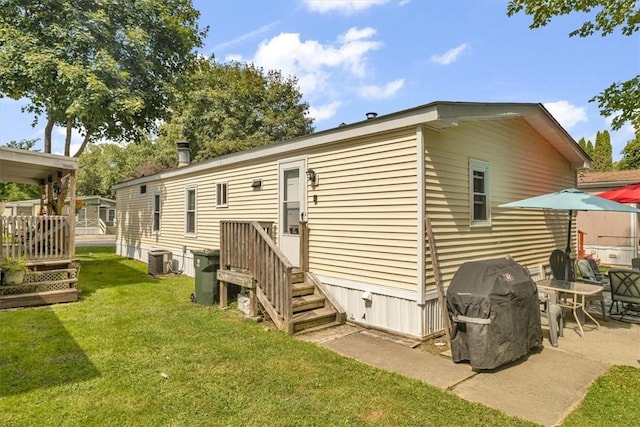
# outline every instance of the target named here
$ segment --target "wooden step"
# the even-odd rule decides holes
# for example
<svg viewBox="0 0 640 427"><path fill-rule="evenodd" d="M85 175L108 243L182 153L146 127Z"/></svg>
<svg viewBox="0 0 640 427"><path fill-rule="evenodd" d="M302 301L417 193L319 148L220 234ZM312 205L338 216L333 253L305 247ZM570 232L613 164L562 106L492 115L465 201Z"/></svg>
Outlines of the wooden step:
<svg viewBox="0 0 640 427"><path fill-rule="evenodd" d="M296 332L309 328L315 327L336 321L336 311L328 307L324 307L313 310L310 310L294 314L293 317L293 331Z"/></svg>
<svg viewBox="0 0 640 427"><path fill-rule="evenodd" d="M44 292L27 293L14 295L4 295L0 296L0 309L13 308L29 306L45 305L59 303L78 301L78 290L75 288L70 288L68 289L56 290Z"/></svg>
<svg viewBox="0 0 640 427"><path fill-rule="evenodd" d="M306 295L310 295L314 293L314 285L306 282L302 282L298 283L294 283L292 286L292 297L296 297Z"/></svg>
<svg viewBox="0 0 640 427"><path fill-rule="evenodd" d="M306 295L300 296L293 298L293 306L292 304L293 313L297 313L302 311L311 310L324 307L325 303L325 299L324 296L317 294Z"/></svg>
<svg viewBox="0 0 640 427"><path fill-rule="evenodd" d="M297 268L294 268L292 272L291 279L292 283L295 284L304 282L305 278L304 272L303 272Z"/></svg>

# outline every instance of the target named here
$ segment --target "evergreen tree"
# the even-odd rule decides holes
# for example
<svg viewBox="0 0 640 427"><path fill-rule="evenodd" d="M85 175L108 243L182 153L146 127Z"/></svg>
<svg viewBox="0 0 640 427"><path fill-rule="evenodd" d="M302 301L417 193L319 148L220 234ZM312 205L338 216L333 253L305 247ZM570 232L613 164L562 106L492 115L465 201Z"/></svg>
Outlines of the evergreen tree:
<svg viewBox="0 0 640 427"><path fill-rule="evenodd" d="M613 166L612 155L612 149L609 132L605 130L604 132L597 131L596 140L594 150L592 157L593 161L592 166L592 170L597 171L607 171L612 170Z"/></svg>

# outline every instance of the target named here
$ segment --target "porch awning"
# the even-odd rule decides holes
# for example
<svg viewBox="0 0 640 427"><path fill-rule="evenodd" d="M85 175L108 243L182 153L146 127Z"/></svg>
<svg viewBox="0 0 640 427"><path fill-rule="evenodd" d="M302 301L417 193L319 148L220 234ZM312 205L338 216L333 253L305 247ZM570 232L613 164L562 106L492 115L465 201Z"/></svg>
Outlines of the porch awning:
<svg viewBox="0 0 640 427"><path fill-rule="evenodd" d="M0 147L0 181L27 184L39 185L47 181L50 178L55 179L57 173L62 171L63 175L69 171L78 169L78 158L42 153L5 147Z"/></svg>

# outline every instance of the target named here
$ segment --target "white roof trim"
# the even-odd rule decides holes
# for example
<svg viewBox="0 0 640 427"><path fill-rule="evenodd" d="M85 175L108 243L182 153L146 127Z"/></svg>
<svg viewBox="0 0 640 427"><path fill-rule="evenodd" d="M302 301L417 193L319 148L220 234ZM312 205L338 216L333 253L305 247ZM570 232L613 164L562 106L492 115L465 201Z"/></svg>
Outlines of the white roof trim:
<svg viewBox="0 0 640 427"><path fill-rule="evenodd" d="M282 154L293 151L313 148L323 145L395 130L407 127L424 126L439 130L458 125L459 121L467 121L523 118L559 151L571 164L573 168L589 167L590 159L575 141L558 123L541 104L527 103L473 103L451 102L435 102L426 105L336 128L257 148L252 150L230 154L187 166L116 184L113 189L128 187L188 174L193 174L234 164Z"/></svg>

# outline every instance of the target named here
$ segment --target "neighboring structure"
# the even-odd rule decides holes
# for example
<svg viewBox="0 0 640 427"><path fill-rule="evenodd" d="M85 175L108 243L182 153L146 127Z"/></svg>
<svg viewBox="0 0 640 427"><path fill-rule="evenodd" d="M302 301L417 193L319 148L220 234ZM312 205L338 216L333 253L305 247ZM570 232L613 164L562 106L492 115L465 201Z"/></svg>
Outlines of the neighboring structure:
<svg viewBox="0 0 640 427"><path fill-rule="evenodd" d="M54 199L58 189L67 186L70 203L70 208L68 214L60 215L41 209L41 214L5 215L6 208L2 208L0 219L0 260L8 259L21 262L24 258L29 269L23 283L0 286L0 308L7 308L75 301L78 297L77 283L78 279L78 265L75 256L75 223L72 219L75 215L77 158L28 151L4 147L0 147L0 181L37 185L41 187L41 200Z"/></svg>
<svg viewBox="0 0 640 427"><path fill-rule="evenodd" d="M576 169L589 166L590 158L540 103L472 103L436 102L412 109L382 116L241 153L234 154L117 184L117 253L146 262L150 250L161 249L170 250L189 276L195 274L190 250L221 247L223 270L271 269L273 256L264 259L255 252L243 224L249 221L262 221L265 232L250 231L261 240L270 232L281 252L294 264L311 273L353 322L412 336L426 337L443 329L434 277L433 258L437 258L443 283L447 284L463 261L510 256L536 274L553 249L566 246L567 222L566 213L497 208L502 203L576 186ZM255 276L246 283L257 285L260 302L271 306L269 288L276 274L269 271L263 284ZM253 265L242 266L234 257L247 253ZM437 253L429 253L427 237L432 230ZM428 215L433 230L426 229ZM287 312L277 316L287 322Z"/></svg>
<svg viewBox="0 0 640 427"><path fill-rule="evenodd" d="M114 200L98 196L78 196L76 199L76 224L75 231L76 235L81 234L115 234L116 204ZM8 202L4 203L4 215L11 216L21 216L40 215L41 203L40 199L33 199L27 200ZM67 197L63 210L63 214L67 215L69 211L69 200Z"/></svg>
<svg viewBox="0 0 640 427"><path fill-rule="evenodd" d="M639 217L634 214L615 212L580 212L577 216L577 229L584 233L584 248L585 254L591 254L600 259L603 264L609 265L631 267L631 259L638 256L638 248L640 236L640 228ZM578 174L578 188L591 193L596 194L633 183L640 182L640 170L624 170L611 172L586 172Z"/></svg>

